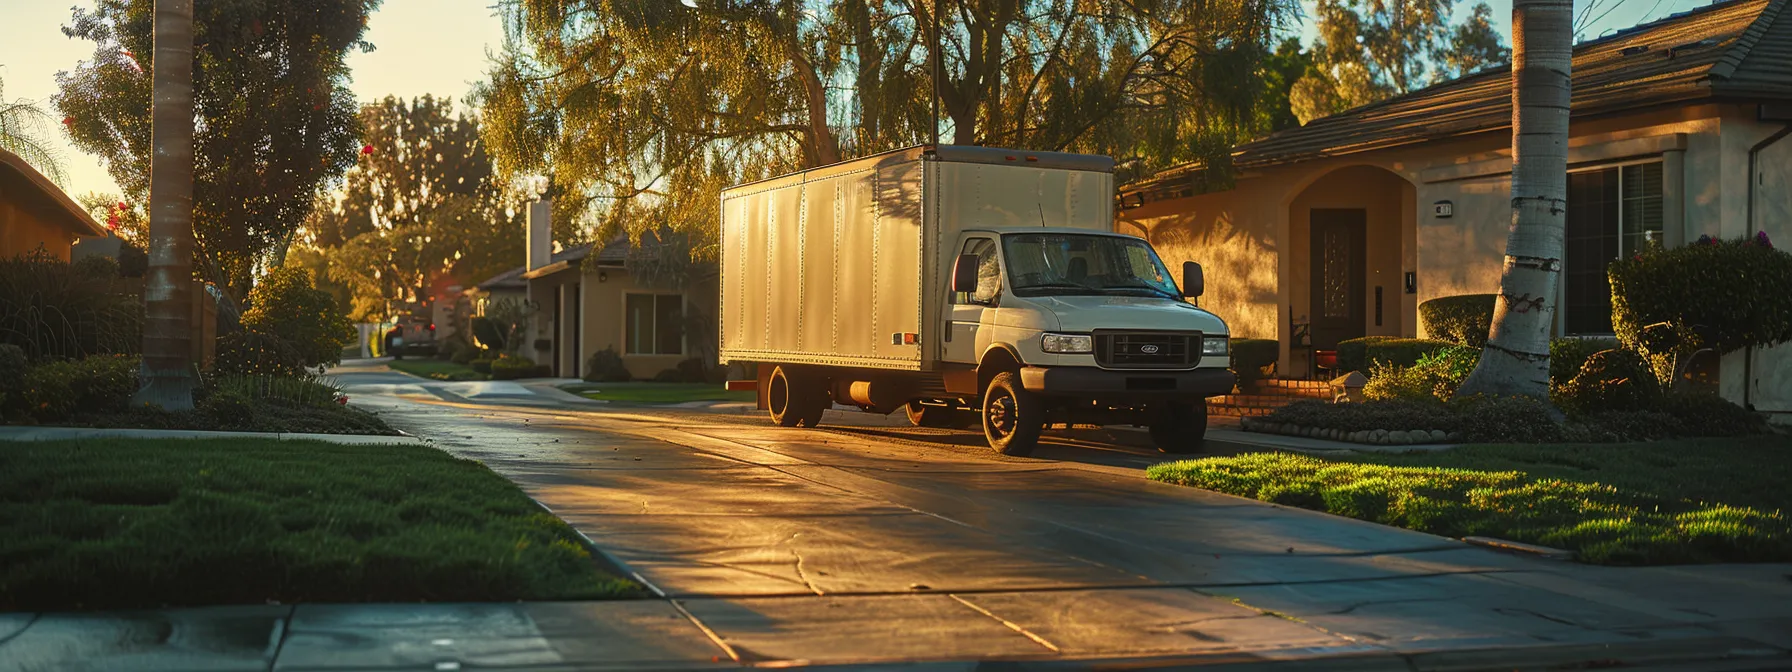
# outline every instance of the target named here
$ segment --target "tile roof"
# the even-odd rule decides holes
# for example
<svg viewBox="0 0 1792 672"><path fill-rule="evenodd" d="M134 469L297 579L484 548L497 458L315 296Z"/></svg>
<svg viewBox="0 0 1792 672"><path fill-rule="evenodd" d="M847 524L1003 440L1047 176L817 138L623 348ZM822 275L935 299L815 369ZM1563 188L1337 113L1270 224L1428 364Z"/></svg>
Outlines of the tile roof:
<svg viewBox="0 0 1792 672"><path fill-rule="evenodd" d="M1645 106L1711 98L1792 99L1792 12L1784 9L1790 0L1730 0L1664 18L1574 46L1572 114L1584 116ZM1511 116L1510 66L1502 66L1327 117L1236 147L1232 162L1239 168L1256 168L1393 147L1508 127ZM1201 170L1197 165L1175 167L1124 191L1159 191Z"/></svg>

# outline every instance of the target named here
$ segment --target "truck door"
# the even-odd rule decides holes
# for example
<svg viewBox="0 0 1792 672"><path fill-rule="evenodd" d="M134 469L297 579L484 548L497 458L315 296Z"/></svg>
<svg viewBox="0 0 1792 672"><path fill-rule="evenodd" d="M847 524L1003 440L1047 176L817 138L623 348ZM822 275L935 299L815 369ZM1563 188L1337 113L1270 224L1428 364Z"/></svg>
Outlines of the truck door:
<svg viewBox="0 0 1792 672"><path fill-rule="evenodd" d="M980 353L979 338L985 328L982 324L993 316L996 300L1000 293L1001 274L996 242L993 237L985 235L968 235L959 249L963 255L976 255L979 259L978 285L974 293L952 293L946 308L947 329L944 362L975 364Z"/></svg>

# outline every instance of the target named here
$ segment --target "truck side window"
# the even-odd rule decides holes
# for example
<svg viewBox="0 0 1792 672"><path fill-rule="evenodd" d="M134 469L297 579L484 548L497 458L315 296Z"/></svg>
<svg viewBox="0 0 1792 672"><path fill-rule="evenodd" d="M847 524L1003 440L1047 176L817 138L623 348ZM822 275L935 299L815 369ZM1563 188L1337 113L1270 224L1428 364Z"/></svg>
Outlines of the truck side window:
<svg viewBox="0 0 1792 672"><path fill-rule="evenodd" d="M976 293L967 296L961 293L955 297L955 303L987 305L993 302L1000 292L1000 267L997 257L996 246L993 240L986 238L974 238L967 241L962 254L979 256L978 284Z"/></svg>

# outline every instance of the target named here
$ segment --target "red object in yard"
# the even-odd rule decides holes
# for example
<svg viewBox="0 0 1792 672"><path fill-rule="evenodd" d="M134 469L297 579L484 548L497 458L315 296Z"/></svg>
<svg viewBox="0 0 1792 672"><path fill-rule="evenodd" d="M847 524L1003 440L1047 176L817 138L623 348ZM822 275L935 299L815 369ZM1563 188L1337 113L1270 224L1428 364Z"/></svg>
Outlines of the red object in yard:
<svg viewBox="0 0 1792 672"><path fill-rule="evenodd" d="M725 391L756 391L759 380L730 380L725 382Z"/></svg>
<svg viewBox="0 0 1792 672"><path fill-rule="evenodd" d="M436 331L436 325L432 323L428 325L427 329L432 332Z"/></svg>
<svg viewBox="0 0 1792 672"><path fill-rule="evenodd" d="M374 147L371 145L364 145L361 151L361 155L371 155L374 151Z"/></svg>
<svg viewBox="0 0 1792 672"><path fill-rule="evenodd" d="M1325 369L1337 369L1337 351L1333 350L1319 350L1315 352L1315 361L1318 367Z"/></svg>

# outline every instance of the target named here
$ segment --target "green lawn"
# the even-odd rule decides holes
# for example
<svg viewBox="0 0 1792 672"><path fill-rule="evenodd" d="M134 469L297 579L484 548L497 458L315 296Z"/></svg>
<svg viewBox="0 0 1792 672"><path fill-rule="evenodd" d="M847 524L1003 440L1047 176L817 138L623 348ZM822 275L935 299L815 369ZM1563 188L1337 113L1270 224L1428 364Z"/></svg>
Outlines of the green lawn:
<svg viewBox="0 0 1792 672"><path fill-rule="evenodd" d="M393 360L388 363L388 368L421 377L447 381L465 381L488 380L490 376L473 370L469 366L442 360L427 358L410 358L412 359Z"/></svg>
<svg viewBox="0 0 1792 672"><path fill-rule="evenodd" d="M1488 536L1573 550L1581 561L1603 564L1660 564L1748 561L1792 561L1792 487L1792 441L1780 435L1625 444L1505 445L1468 446L1440 453L1360 454L1333 459L1282 453L1259 453L1173 462L1150 467L1150 478L1454 537Z"/></svg>
<svg viewBox="0 0 1792 672"><path fill-rule="evenodd" d="M629 382L625 383L591 383L567 386L562 389L596 400L651 404L666 404L699 401L735 401L750 402L755 400L755 392L728 392L721 383L675 383Z"/></svg>
<svg viewBox="0 0 1792 672"><path fill-rule="evenodd" d="M510 482L480 464L421 446L343 446L312 441L230 440L106 440L0 444L0 611L146 608L189 605L324 602L492 601L597 599L635 596L639 588L599 569L571 527L543 511Z"/></svg>

